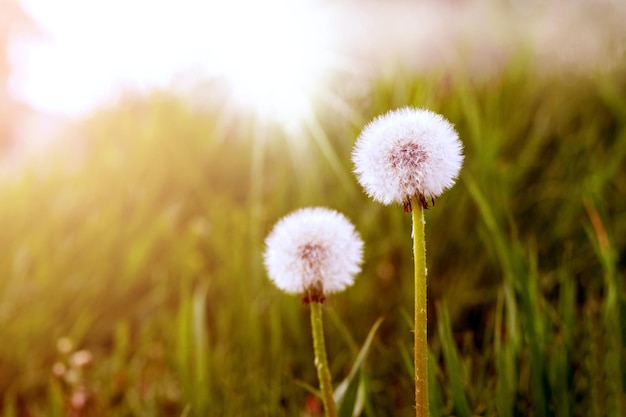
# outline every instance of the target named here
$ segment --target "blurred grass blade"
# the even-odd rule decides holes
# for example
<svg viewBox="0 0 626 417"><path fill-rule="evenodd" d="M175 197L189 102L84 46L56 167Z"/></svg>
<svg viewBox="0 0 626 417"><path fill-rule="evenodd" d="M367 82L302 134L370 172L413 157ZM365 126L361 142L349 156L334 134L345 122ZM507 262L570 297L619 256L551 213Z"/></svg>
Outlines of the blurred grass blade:
<svg viewBox="0 0 626 417"><path fill-rule="evenodd" d="M585 344L585 351L586 357L583 362L585 374L589 377L589 388L587 394L586 402L587 416L592 417L600 417L605 415L602 411L604 403L603 393L604 381L601 363L602 361L602 352L598 344L599 340L601 339L600 332L591 312L587 311L584 318L584 332L586 337L582 339Z"/></svg>
<svg viewBox="0 0 626 417"><path fill-rule="evenodd" d="M341 402L339 404L338 417L354 417L359 416L363 408L364 402L364 392L365 388L364 377L362 370L359 370L355 376L355 377L350 380L348 385L342 395Z"/></svg>
<svg viewBox="0 0 626 417"><path fill-rule="evenodd" d="M317 397L321 399L321 393L319 389L308 383L304 381L300 380L295 380L294 383L307 391Z"/></svg>
<svg viewBox="0 0 626 417"><path fill-rule="evenodd" d="M513 314L508 311L508 305L505 301L506 294L502 291L498 296L496 308L496 315L494 327L494 351L497 373L497 380L495 400L499 416L504 417L512 417L514 409L515 395L517 388L516 382L518 378L516 369L517 349L515 344L509 334L516 331L505 326L505 314L509 315ZM505 291L510 288L506 285Z"/></svg>
<svg viewBox="0 0 626 417"><path fill-rule="evenodd" d="M191 389L188 385L191 379L192 361L190 353L191 347L191 324L189 318L191 315L192 306L191 299L186 289L181 289L180 303L176 320L176 360L177 370L182 383L186 390Z"/></svg>
<svg viewBox="0 0 626 417"><path fill-rule="evenodd" d="M324 156L348 195L354 194L356 187L355 183L352 177L344 167L342 161L333 148L332 144L326 132L317 119L312 119L308 121L307 126L312 137Z"/></svg>
<svg viewBox="0 0 626 417"><path fill-rule="evenodd" d="M574 377L572 358L573 358L574 346L573 342L575 321L576 293L575 281L572 277L564 274L561 279L561 284L559 298L559 312L562 319L560 337L553 341L553 348L558 350L558 353L551 363L552 367L551 375L553 379L552 388L555 398L554 400L556 415L564 417L572 417L572 404L574 404L572 389L572 381Z"/></svg>
<svg viewBox="0 0 626 417"><path fill-rule="evenodd" d="M409 376L414 379L415 370L413 360L412 350L407 347L408 346L404 340L398 340L397 344L398 346L398 350L400 354L404 368Z"/></svg>
<svg viewBox="0 0 626 417"><path fill-rule="evenodd" d="M471 196L479 210L484 223L493 240L491 242L494 246L494 250L502 268L505 280L511 284L514 280L515 276L509 253L511 249L507 247L506 240L502 231L488 201L471 175L465 172L462 178Z"/></svg>
<svg viewBox="0 0 626 417"><path fill-rule="evenodd" d="M446 307L441 305L437 305L438 325L439 337L440 335L446 369L449 380L449 386L456 413L460 417L471 417L472 413L465 393L463 379L465 373L462 368L458 355L455 343L452 336L450 318Z"/></svg>
<svg viewBox="0 0 626 417"><path fill-rule="evenodd" d="M194 292L193 297L193 314L192 318L193 324L193 336L194 356L193 367L195 375L194 386L196 407L203 412L209 410L209 406L208 399L211 397L207 394L210 390L209 377L208 373L209 369L208 335L206 319L206 302L208 290L208 284L204 280Z"/></svg>
<svg viewBox="0 0 626 417"><path fill-rule="evenodd" d="M349 417L358 416L362 410L363 406L363 395L359 395L359 391L364 390L362 370L362 367L371 347L372 342L376 333L384 318L379 318L371 328L365 341L357 356L355 361L348 375L337 387L334 394L335 400L338 405L339 417Z"/></svg>
<svg viewBox="0 0 626 417"><path fill-rule="evenodd" d="M337 313L335 309L328 309L326 313L330 320L337 329L343 338L343 339L348 345L352 354L355 356L358 355L359 350L358 345L352 336L348 328L342 321Z"/></svg>
<svg viewBox="0 0 626 417"><path fill-rule="evenodd" d="M437 376L440 372L439 368L438 368L436 359L429 350L428 361L429 396L429 405L430 417L439 417L444 406L444 398L440 384ZM412 377L415 372L411 372Z"/></svg>
<svg viewBox="0 0 626 417"><path fill-rule="evenodd" d="M530 273L525 279L521 277L517 281L521 299L519 310L523 318L523 327L528 344L528 350L530 370L530 390L533 400L533 409L538 417L546 417L552 415L549 409L548 401L552 396L550 392L549 380L547 372L548 359L546 355L546 345L549 333L545 324L545 318L539 310L538 302L541 298L537 282L536 255L532 255L531 260Z"/></svg>
<svg viewBox="0 0 626 417"><path fill-rule="evenodd" d="M193 413L208 413L210 392L208 337L206 318L206 300L208 289L208 284L204 282L193 290L183 289L181 293L181 298L177 321L178 329L176 351L176 363L180 377L180 381L187 398L194 406Z"/></svg>
<svg viewBox="0 0 626 417"><path fill-rule="evenodd" d="M62 417L67 414L64 411L64 405L65 401L63 395L63 391L61 386L59 382L55 381L51 381L48 387L48 391L49 407L48 412L50 417Z"/></svg>
<svg viewBox="0 0 626 417"><path fill-rule="evenodd" d="M591 239L595 238L595 247L602 264L604 274L604 302L602 307L601 322L603 333L602 341L605 351L603 357L604 380L606 385L607 397L605 401L606 416L621 416L625 405L623 379L624 360L622 335L624 330L621 321L620 303L619 299L622 292L622 280L618 279L615 264L616 256L606 229L600 215L591 199L585 199L584 204L594 232L593 234L588 230Z"/></svg>

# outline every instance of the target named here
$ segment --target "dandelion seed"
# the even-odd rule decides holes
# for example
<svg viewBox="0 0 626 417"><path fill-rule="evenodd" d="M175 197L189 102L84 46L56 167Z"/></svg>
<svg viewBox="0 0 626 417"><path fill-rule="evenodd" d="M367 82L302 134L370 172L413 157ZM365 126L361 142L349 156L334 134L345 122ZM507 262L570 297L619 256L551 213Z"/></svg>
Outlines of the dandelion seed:
<svg viewBox="0 0 626 417"><path fill-rule="evenodd" d="M360 272L362 261L363 242L354 227L346 217L335 211L325 208L317 207L300 209L286 216L277 223L266 239L266 247L264 259L269 276L276 286L288 293L303 294L303 301L308 302L312 301L323 302L326 294L341 291L353 283L355 275Z"/></svg>
<svg viewBox="0 0 626 417"><path fill-rule="evenodd" d="M74 385L78 384L81 380L81 374L75 369L68 369L64 374L64 381L70 385Z"/></svg>
<svg viewBox="0 0 626 417"><path fill-rule="evenodd" d="M55 362L52 367L52 372L55 376L60 377L64 375L67 370L67 368L65 364L61 362Z"/></svg>
<svg viewBox="0 0 626 417"><path fill-rule="evenodd" d="M61 337L57 342L57 350L62 354L68 354L73 350L74 346L74 344L72 340L68 337Z"/></svg>
<svg viewBox="0 0 626 417"><path fill-rule="evenodd" d="M77 367L83 367L87 365L92 362L93 357L92 353L88 350L83 349L75 352L71 355L70 360L71 364Z"/></svg>
<svg viewBox="0 0 626 417"><path fill-rule="evenodd" d="M70 401L71 405L74 410L82 410L86 405L89 399L89 393L85 387L79 387L71 394Z"/></svg>
<svg viewBox="0 0 626 417"><path fill-rule="evenodd" d="M387 113L376 118L365 127L357 140L352 156L358 180L370 197L384 204L399 203L403 204L406 212L411 210L410 199L416 196L423 208L428 206L427 198L434 201L443 191L453 185L463 163L462 145L453 126L439 114L427 110L405 107Z"/></svg>

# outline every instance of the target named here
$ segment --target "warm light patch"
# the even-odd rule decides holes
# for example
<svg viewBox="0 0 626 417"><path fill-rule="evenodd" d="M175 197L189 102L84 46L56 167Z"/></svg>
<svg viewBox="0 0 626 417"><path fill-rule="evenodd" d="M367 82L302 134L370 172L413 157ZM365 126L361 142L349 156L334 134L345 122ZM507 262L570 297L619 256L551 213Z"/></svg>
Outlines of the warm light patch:
<svg viewBox="0 0 626 417"><path fill-rule="evenodd" d="M325 72L330 66L330 54L327 48L328 32L319 5L305 1L269 0L262 2L247 1L223 2L216 6L211 18L214 36L207 64L228 82L235 102L245 108L253 109L260 117L284 123L296 123L310 111L311 102L317 88L321 86Z"/></svg>
<svg viewBox="0 0 626 417"><path fill-rule="evenodd" d="M238 107L258 113L262 118L273 119L285 124L299 123L310 108L312 95L316 92L330 63L327 47L334 35L330 29L328 7L323 0L267 0L260 2L252 0L188 0L155 2L148 0L112 0L96 4L82 2L78 0L23 0L25 9L41 27L43 35L33 41L16 56L16 68L21 69L13 75L16 95L39 109L73 115L81 115L116 97L120 91L131 90L144 91L154 87L166 87L189 74L218 78L226 81L232 94L231 101Z"/></svg>

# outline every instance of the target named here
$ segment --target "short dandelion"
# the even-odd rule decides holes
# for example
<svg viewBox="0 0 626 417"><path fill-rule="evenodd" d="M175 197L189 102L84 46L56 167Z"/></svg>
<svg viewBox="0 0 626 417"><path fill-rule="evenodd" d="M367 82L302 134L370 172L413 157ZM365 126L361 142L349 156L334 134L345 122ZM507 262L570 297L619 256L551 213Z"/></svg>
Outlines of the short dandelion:
<svg viewBox="0 0 626 417"><path fill-rule="evenodd" d="M463 163L462 145L452 124L438 114L428 110L406 107L386 113L376 118L365 127L356 141L352 156L356 176L368 195L375 200L387 205L394 203L402 204L405 211L412 212L415 272L415 333L414 337L416 416L424 417L429 415L428 405L427 320L425 240L423 210L434 204L435 199L454 184Z"/></svg>
<svg viewBox="0 0 626 417"><path fill-rule="evenodd" d="M327 359L324 339L321 306L328 294L341 291L352 284L356 275L361 271L363 242L351 222L344 215L329 209L316 207L300 209L286 216L277 223L266 239L266 249L264 255L265 265L269 276L276 286L288 293L301 294L303 303L310 305L315 359L326 416L333 417L337 415L332 389L332 381Z"/></svg>

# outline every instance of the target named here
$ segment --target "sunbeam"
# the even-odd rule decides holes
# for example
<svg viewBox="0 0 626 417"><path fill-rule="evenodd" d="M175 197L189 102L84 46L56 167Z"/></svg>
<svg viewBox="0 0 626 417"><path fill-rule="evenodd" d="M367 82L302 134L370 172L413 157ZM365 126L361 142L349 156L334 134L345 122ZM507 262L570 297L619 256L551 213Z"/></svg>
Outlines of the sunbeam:
<svg viewBox="0 0 626 417"><path fill-rule="evenodd" d="M207 59L207 66L227 82L232 101L247 110L253 110L261 119L275 121L287 126L299 123L303 117L311 112L312 103L318 91L323 90L325 80L334 64L331 43L333 34L321 4L308 1L273 0L260 3L242 0L232 3L221 2L215 9L210 22L215 33Z"/></svg>

